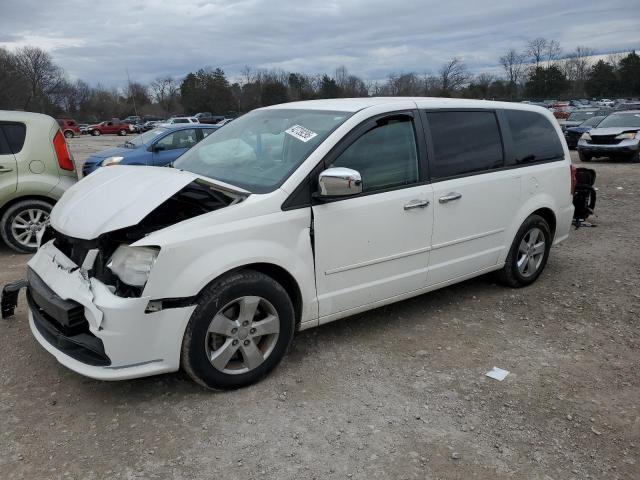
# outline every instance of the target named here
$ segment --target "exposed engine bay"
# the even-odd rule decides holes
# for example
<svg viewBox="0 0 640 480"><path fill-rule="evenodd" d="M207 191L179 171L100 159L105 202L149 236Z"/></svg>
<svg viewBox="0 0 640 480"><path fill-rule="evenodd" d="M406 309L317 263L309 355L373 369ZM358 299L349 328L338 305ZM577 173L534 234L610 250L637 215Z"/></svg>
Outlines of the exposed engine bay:
<svg viewBox="0 0 640 480"><path fill-rule="evenodd" d="M118 247L123 244L129 245L154 232L189 219L238 203L245 199L248 195L209 184L204 181L197 179L188 184L159 205L149 213L137 224L101 234L95 239L87 240L72 237L57 231L51 226L46 227L42 235L41 244L54 240L55 246L81 268L90 251L97 250L97 254L86 274L90 277L94 277L107 285L115 288L114 294L123 297L140 297L143 288L125 284L106 266Z"/></svg>

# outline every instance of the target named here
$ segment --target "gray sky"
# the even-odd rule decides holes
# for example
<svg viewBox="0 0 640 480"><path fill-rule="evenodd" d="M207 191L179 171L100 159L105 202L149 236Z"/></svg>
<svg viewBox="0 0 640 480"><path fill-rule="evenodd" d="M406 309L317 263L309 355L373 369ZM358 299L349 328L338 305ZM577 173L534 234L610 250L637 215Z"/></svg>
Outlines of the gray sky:
<svg viewBox="0 0 640 480"><path fill-rule="evenodd" d="M540 36L558 40L566 53L581 44L602 52L640 48L640 9L627 0L493 0L489 2L475 0L339 0L101 0L97 2L69 0L0 0L0 46L11 48L28 44L47 49L71 77L111 86L125 84L127 67L133 80L147 82L160 75L182 76L203 66L220 67L233 78L246 65L263 68L278 68L305 73L332 72L342 64L351 72L369 80L381 79L391 72L435 72L446 59L459 55L472 71L495 70L499 56L511 47L521 49L528 39Z"/></svg>

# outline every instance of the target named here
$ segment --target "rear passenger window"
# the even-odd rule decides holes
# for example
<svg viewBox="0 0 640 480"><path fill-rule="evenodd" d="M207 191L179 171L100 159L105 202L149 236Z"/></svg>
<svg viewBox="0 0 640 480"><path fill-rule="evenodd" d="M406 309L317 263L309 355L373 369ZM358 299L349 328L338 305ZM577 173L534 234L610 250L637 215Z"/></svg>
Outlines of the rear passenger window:
<svg viewBox="0 0 640 480"><path fill-rule="evenodd" d="M416 183L418 179L418 156L412 119L408 117L395 117L391 119L385 119L382 123L365 133L353 143L333 162L332 167L344 167L356 170L362 175L363 192L372 191Z"/></svg>
<svg viewBox="0 0 640 480"><path fill-rule="evenodd" d="M442 112L429 112L427 116L433 144L434 156L430 162L430 169L431 177L435 179L457 176L499 168L504 165L502 143L496 116L492 111L444 111Z"/></svg>
<svg viewBox="0 0 640 480"><path fill-rule="evenodd" d="M26 128L25 124L21 123L4 123L0 125L0 127L4 132L6 138L8 142L10 149L15 154L19 153L22 149L24 144L26 133Z"/></svg>
<svg viewBox="0 0 640 480"><path fill-rule="evenodd" d="M547 118L536 112L512 110L504 110L510 130L513 142L513 157L507 160L508 165L526 164L564 158L563 148L556 131Z"/></svg>

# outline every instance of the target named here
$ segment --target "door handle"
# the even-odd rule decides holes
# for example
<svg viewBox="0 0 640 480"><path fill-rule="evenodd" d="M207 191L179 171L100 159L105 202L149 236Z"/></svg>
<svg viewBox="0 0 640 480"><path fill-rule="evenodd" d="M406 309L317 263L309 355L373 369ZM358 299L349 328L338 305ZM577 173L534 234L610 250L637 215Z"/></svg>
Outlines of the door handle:
<svg viewBox="0 0 640 480"><path fill-rule="evenodd" d="M1 167L0 165L0 173L5 173L13 171L13 169L8 167Z"/></svg>
<svg viewBox="0 0 640 480"><path fill-rule="evenodd" d="M446 195L439 198L439 203L443 204L452 201L460 199L462 196L462 194L455 192L451 192Z"/></svg>
<svg viewBox="0 0 640 480"><path fill-rule="evenodd" d="M425 208L431 203L427 200L421 200L417 199L411 201L407 204L404 205L404 209L405 211L418 208Z"/></svg>

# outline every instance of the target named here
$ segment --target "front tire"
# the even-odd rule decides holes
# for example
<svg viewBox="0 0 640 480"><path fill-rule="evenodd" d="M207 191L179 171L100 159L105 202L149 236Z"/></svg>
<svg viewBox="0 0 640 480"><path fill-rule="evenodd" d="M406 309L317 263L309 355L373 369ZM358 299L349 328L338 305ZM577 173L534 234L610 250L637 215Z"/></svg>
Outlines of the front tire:
<svg viewBox="0 0 640 480"><path fill-rule="evenodd" d="M91 133L92 136L100 136L101 134L102 133L98 130L92 130Z"/></svg>
<svg viewBox="0 0 640 480"><path fill-rule="evenodd" d="M639 151L637 152L636 152L629 157L629 161L632 163L640 163L640 151Z"/></svg>
<svg viewBox="0 0 640 480"><path fill-rule="evenodd" d="M127 130L123 129L122 129L117 133L121 136L126 136L127 134Z"/></svg>
<svg viewBox="0 0 640 480"><path fill-rule="evenodd" d="M530 215L518 230L508 254L503 269L498 272L498 279L504 284L513 288L520 288L531 284L540 276L546 265L548 258L552 240L551 232L548 223L541 217L537 215Z"/></svg>
<svg viewBox="0 0 640 480"><path fill-rule="evenodd" d="M36 235L38 231L48 223L52 205L48 202L33 199L20 201L14 204L7 209L0 220L0 233L5 243L14 250L20 253L34 253L37 249L37 242Z"/></svg>
<svg viewBox="0 0 640 480"><path fill-rule="evenodd" d="M579 154L579 158L581 162L590 162L592 158L592 156L581 151L579 151L578 154Z"/></svg>
<svg viewBox="0 0 640 480"><path fill-rule="evenodd" d="M200 294L197 306L187 326L182 344L181 359L182 367L193 380L206 388L219 390L236 389L257 382L277 366L290 347L295 329L295 316L291 299L281 285L269 276L249 269L228 274L208 287Z"/></svg>

